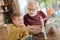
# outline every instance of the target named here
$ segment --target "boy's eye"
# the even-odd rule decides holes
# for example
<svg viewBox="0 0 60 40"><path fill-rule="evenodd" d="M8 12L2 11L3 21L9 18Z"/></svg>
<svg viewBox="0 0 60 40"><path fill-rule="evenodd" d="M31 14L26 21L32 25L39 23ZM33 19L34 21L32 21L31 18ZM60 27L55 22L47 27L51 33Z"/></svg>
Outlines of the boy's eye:
<svg viewBox="0 0 60 40"><path fill-rule="evenodd" d="M20 21L19 19L18 21Z"/></svg>

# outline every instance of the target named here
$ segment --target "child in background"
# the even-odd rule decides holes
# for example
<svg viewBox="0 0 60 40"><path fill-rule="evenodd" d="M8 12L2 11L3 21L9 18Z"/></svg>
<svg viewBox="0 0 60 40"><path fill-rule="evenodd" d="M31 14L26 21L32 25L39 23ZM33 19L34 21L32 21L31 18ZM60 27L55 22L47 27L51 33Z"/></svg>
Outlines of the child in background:
<svg viewBox="0 0 60 40"><path fill-rule="evenodd" d="M23 20L21 19L23 19L21 14L15 13L14 12L11 16L13 24L13 26L12 24L9 28L9 40L26 40L26 36L30 35L29 34L28 31L24 31L27 29L23 23Z"/></svg>

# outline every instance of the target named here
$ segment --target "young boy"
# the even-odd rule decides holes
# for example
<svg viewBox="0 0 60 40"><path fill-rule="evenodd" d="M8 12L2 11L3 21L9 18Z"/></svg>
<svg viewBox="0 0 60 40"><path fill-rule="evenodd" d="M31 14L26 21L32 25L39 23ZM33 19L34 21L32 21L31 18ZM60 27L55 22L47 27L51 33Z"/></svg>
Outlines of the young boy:
<svg viewBox="0 0 60 40"><path fill-rule="evenodd" d="M23 20L21 19L23 19L21 15L22 14L15 13L11 15L12 21L13 23L14 24L9 27L9 40L26 40L26 36L30 35L29 34L28 31L26 31L25 32L26 28L23 23Z"/></svg>

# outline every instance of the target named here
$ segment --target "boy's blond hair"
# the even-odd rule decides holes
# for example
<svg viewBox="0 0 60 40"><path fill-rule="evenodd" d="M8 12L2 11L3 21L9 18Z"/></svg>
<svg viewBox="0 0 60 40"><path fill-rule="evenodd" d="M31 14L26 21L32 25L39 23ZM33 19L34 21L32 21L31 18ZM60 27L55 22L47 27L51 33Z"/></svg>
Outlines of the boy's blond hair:
<svg viewBox="0 0 60 40"><path fill-rule="evenodd" d="M11 19L14 20L16 18L14 17L19 17L23 14L18 13L14 13L11 15Z"/></svg>

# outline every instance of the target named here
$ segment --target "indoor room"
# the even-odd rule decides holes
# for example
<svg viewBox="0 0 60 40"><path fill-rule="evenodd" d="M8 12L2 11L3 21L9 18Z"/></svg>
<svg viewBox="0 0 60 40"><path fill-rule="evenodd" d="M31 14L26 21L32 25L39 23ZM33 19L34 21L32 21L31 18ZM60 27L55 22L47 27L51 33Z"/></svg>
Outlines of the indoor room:
<svg viewBox="0 0 60 40"><path fill-rule="evenodd" d="M0 0L0 40L60 40L60 0Z"/></svg>

